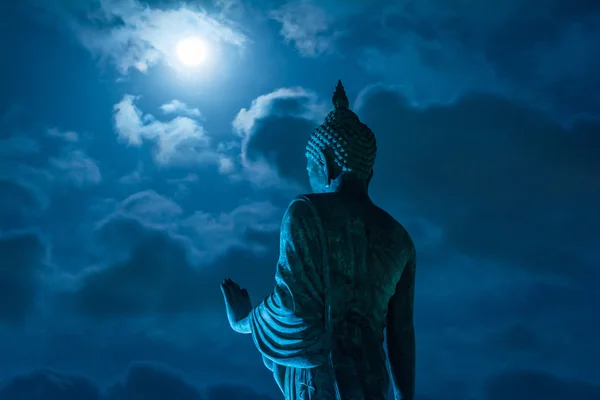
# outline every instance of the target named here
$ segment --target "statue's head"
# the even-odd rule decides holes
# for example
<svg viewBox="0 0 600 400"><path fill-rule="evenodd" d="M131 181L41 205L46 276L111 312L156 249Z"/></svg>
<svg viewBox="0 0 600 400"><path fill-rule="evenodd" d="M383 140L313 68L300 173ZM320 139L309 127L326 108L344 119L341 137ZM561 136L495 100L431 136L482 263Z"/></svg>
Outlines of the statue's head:
<svg viewBox="0 0 600 400"><path fill-rule="evenodd" d="M314 192L335 192L342 182L350 180L367 186L372 175L377 149L375 137L369 127L361 122L356 114L349 109L349 102L341 82L339 81L332 99L334 108L327 116L323 124L318 127L312 134L306 147L307 169L311 187Z"/></svg>

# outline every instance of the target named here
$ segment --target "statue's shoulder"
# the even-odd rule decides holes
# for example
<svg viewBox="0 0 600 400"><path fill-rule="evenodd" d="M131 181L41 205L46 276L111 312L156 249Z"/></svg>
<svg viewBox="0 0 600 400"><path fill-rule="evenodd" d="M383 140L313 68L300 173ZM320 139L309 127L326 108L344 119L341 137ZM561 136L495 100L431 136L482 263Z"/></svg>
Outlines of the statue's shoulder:
<svg viewBox="0 0 600 400"><path fill-rule="evenodd" d="M310 211L316 215L318 215L332 205L333 202L335 202L335 196L329 193L310 193L306 194L301 194L296 196L290 205L291 206L295 203L295 208L307 211Z"/></svg>
<svg viewBox="0 0 600 400"><path fill-rule="evenodd" d="M316 207L321 204L331 202L333 196L329 193L309 193L305 194L296 195L295 200L306 202Z"/></svg>
<svg viewBox="0 0 600 400"><path fill-rule="evenodd" d="M380 231L393 240L402 244L404 248L409 249L413 254L415 251L414 243L408 232L401 223L390 214L378 206L374 205L376 211L377 217L372 219L377 221Z"/></svg>
<svg viewBox="0 0 600 400"><path fill-rule="evenodd" d="M315 196L312 194L304 194L295 196L289 204L286 213L288 219L293 220L298 220L303 219L303 220L316 218L318 214L317 208L315 202Z"/></svg>
<svg viewBox="0 0 600 400"><path fill-rule="evenodd" d="M315 193L311 193L309 194L301 194L294 197L288 206L286 214L289 219L294 220L310 220L314 221L321 220L321 216L323 212L331 202L332 198L328 198L327 194Z"/></svg>

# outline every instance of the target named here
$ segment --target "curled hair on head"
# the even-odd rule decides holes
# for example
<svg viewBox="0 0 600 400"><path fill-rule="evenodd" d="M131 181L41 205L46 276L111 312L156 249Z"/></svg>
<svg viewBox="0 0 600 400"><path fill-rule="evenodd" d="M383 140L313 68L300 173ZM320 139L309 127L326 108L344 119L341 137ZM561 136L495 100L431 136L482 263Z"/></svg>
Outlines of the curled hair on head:
<svg viewBox="0 0 600 400"><path fill-rule="evenodd" d="M332 101L335 108L327 116L324 121L312 134L306 148L306 155L321 165L325 163L325 155L331 158L332 162L344 172L353 174L360 179L366 179L370 177L376 156L377 148L375 137L372 131L360 121L357 115L349 109L349 103L343 87L339 80Z"/></svg>

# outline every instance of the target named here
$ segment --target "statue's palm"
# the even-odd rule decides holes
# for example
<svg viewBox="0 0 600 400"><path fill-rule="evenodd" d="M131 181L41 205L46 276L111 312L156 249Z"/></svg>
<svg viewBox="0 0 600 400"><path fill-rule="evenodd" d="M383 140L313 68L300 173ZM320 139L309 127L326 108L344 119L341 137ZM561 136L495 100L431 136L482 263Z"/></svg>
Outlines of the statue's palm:
<svg viewBox="0 0 600 400"><path fill-rule="evenodd" d="M230 279L227 279L222 282L221 287L226 307L227 316L232 329L239 332L239 323L248 316L252 309L251 301L247 290L240 288L240 286Z"/></svg>

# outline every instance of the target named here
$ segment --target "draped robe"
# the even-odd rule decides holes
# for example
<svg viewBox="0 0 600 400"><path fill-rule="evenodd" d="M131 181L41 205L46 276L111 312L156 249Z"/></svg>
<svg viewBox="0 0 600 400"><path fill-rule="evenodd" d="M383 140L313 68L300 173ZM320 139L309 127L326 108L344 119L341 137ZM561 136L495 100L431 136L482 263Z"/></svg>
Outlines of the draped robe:
<svg viewBox="0 0 600 400"><path fill-rule="evenodd" d="M347 198L337 193L298 196L289 205L282 222L280 240L280 255L276 269L274 292L251 311L250 324L253 340L286 399L362 399L377 400L387 398L389 382L383 347L385 319L388 304L408 260L414 256L414 247L405 229L390 216L367 199L359 201Z"/></svg>

